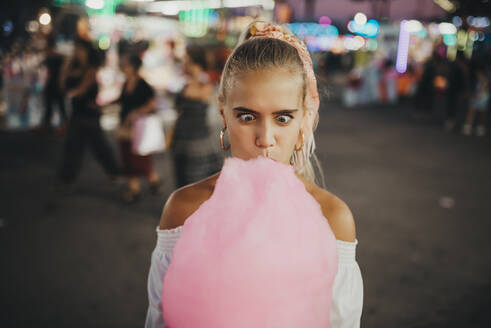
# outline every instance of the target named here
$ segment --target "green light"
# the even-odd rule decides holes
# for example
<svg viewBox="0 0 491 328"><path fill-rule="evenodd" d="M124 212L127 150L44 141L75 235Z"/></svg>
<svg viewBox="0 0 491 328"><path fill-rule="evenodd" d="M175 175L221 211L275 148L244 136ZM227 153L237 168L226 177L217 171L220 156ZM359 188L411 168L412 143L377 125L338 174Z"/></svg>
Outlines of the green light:
<svg viewBox="0 0 491 328"><path fill-rule="evenodd" d="M82 7L86 10L89 15L99 14L108 15L114 15L118 5L127 0L104 0L104 4L103 8L99 9L94 9L88 8L85 4L85 0L53 0L53 4L58 7L62 6L66 4L70 4L77 5Z"/></svg>
<svg viewBox="0 0 491 328"><path fill-rule="evenodd" d="M186 36L191 37L201 37L207 34L210 18L210 16L213 12L213 10L209 8L201 8L199 9L193 9L179 12L179 20L183 28L183 32Z"/></svg>
<svg viewBox="0 0 491 328"><path fill-rule="evenodd" d="M100 38L99 37L98 45L101 50L106 50L110 48L111 43L110 39L108 35L105 35Z"/></svg>
<svg viewBox="0 0 491 328"><path fill-rule="evenodd" d="M443 37L443 42L448 46L452 46L457 44L457 38L455 34L445 34Z"/></svg>
<svg viewBox="0 0 491 328"><path fill-rule="evenodd" d="M85 0L53 0L53 4L56 6L62 6L66 4L71 4L75 5L84 6L85 4Z"/></svg>
<svg viewBox="0 0 491 328"><path fill-rule="evenodd" d="M91 9L86 7L87 13L90 15L96 14L109 15L114 15L117 7L120 3L124 1L125 0L104 0L104 4L103 8L97 10Z"/></svg>

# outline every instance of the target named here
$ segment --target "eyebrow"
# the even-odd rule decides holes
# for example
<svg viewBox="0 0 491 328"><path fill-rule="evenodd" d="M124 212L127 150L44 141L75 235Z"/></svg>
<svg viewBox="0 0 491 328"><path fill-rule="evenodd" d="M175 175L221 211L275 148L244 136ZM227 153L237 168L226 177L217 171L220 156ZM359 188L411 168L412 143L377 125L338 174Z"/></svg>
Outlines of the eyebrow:
<svg viewBox="0 0 491 328"><path fill-rule="evenodd" d="M240 107L237 107L233 108L234 111L245 112L253 114L259 114L258 112L248 108L242 107L238 106ZM272 114L290 114L294 113L298 111L298 109L282 109L284 110L277 111Z"/></svg>

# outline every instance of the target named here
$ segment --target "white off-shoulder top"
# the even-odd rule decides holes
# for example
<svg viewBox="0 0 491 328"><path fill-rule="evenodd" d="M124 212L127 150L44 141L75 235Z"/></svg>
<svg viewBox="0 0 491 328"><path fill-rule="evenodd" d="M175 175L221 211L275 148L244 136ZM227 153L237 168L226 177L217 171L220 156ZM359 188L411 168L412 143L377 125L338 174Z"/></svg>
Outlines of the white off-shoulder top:
<svg viewBox="0 0 491 328"><path fill-rule="evenodd" d="M330 317L332 328L351 328L360 327L360 322L363 304L363 283L361 273L355 256L357 241L353 242L337 241L338 255L338 271L335 278L333 289L333 294ZM181 234L182 226L168 230L162 230L157 227L157 244L152 254L148 280L148 295L149 305L146 318L145 328L163 328L168 327L163 320L161 300L162 282L172 258L173 249Z"/></svg>

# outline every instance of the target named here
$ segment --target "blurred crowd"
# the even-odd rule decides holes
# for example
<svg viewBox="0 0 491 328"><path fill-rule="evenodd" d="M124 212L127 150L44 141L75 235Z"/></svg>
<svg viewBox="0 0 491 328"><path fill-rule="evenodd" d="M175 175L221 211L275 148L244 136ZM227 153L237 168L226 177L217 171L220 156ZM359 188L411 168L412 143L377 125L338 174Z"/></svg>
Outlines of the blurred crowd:
<svg viewBox="0 0 491 328"><path fill-rule="evenodd" d="M13 126L27 126L29 122L37 118L31 116L36 114L29 109L34 107L39 108L43 107L40 102L42 101L41 95L43 88L43 80L45 79L44 70L41 69L44 58L43 54L36 51L30 45L19 42L13 45L9 52L3 54L2 59L0 82L1 91L0 120L0 128L7 128L9 113L14 119Z"/></svg>
<svg viewBox="0 0 491 328"><path fill-rule="evenodd" d="M132 203L140 199L142 195L141 180L146 180L151 194L159 194L161 179L153 164L152 155L168 148L172 156L177 187L198 181L218 171L221 167L224 156L218 150L216 137L211 131L208 117L219 76L216 72L216 56L212 62L204 47L189 44L182 56L170 55L179 86L171 85L163 90L156 90L141 74L142 58L148 46L121 42L118 47L116 72L109 77L113 81L119 81L117 95L101 98L105 67L109 58L88 39L77 37L71 43L71 49L62 53L56 46L56 40L49 35L42 45L42 51L36 51L31 44L16 43L2 58L2 106L0 115L4 129L30 129L40 136L57 136L63 139L64 144L57 176L56 186L61 193L70 192L83 166L84 153L89 149L110 180L117 185L123 184L127 186L121 196L123 202ZM171 109L177 114L170 129L164 132L163 118ZM103 115L108 120L114 112L116 106L115 126L104 127ZM157 139L163 141L162 145L154 144ZM156 137L159 133L163 135L160 139ZM110 142L113 137L117 142Z"/></svg>
<svg viewBox="0 0 491 328"><path fill-rule="evenodd" d="M454 60L449 60L442 52L435 49L431 57L421 64L409 64L406 71L402 73L396 72L395 63L390 59L373 58L365 67L352 69L347 75L342 99L345 106L350 107L367 104L409 104L412 108L412 117L417 120L430 121L441 120L445 130L450 131L457 131L467 136L474 134L481 137L486 135L487 129L486 114L489 108L491 64L485 56L468 58L462 52L458 52Z"/></svg>
<svg viewBox="0 0 491 328"><path fill-rule="evenodd" d="M219 122L215 96L220 73L231 49L223 47L204 47L197 44L185 44L181 53L173 40L160 41L159 46L150 47L146 41L131 42L123 38L105 52L84 34L61 44L52 35L15 44L1 57L0 129L33 129L37 134L45 136L55 135L63 139L64 145L57 174L59 189L65 192L72 188L83 166L84 152L90 150L112 182L127 185L121 197L124 202L133 203L142 197L142 180L146 181L152 194L158 193L162 182L151 156L166 149L171 153L177 187L198 181L218 171L225 155L220 151L212 117ZM349 108L368 104L397 106L401 104L410 105L413 119L425 121L439 119L447 131L457 131L465 135L485 136L487 132L486 114L489 106L491 64L486 56L467 57L459 51L451 61L442 49L436 46L431 56L423 63L410 62L404 72L398 72L393 59L374 55L367 58L365 65L354 65L351 54L313 53L313 59L321 89L334 81L331 77L342 75L342 87L338 93L343 104ZM146 144L147 150L141 151L142 138L150 140L164 140L165 145ZM153 66L149 63L159 63L160 67ZM161 132L162 138L155 137Z"/></svg>

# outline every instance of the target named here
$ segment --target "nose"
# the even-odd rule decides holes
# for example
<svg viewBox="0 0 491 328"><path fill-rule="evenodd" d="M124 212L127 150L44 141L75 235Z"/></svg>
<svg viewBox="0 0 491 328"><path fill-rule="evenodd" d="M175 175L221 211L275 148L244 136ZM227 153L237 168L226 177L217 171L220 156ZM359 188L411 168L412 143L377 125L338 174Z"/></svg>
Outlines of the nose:
<svg viewBox="0 0 491 328"><path fill-rule="evenodd" d="M256 138L255 142L256 146L263 149L273 147L275 144L274 130L272 126L266 122L264 122L258 126L256 133Z"/></svg>

